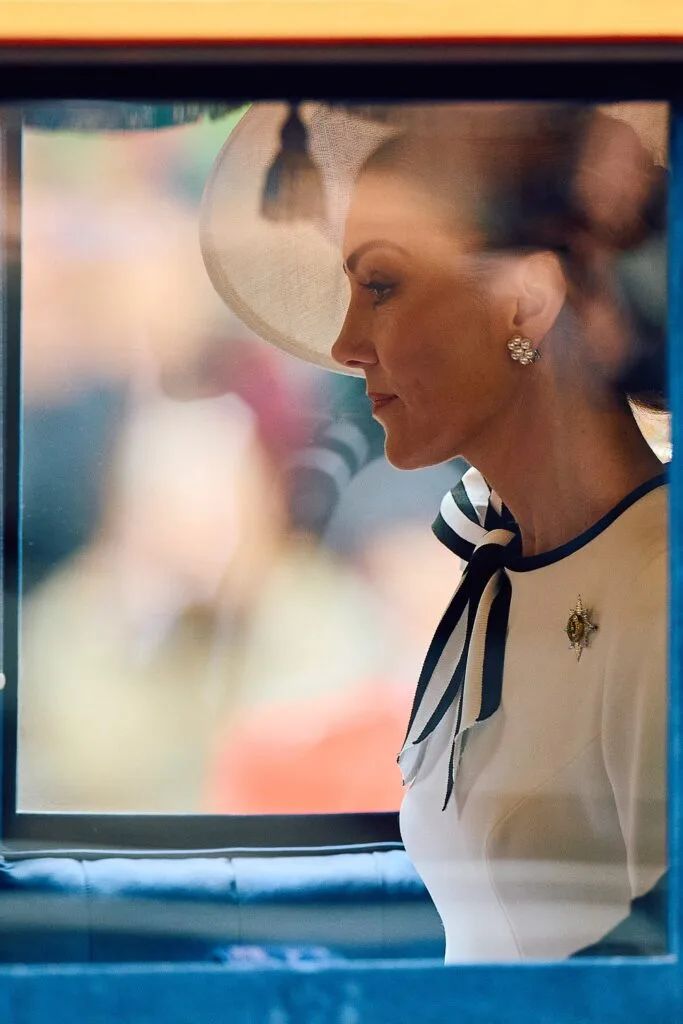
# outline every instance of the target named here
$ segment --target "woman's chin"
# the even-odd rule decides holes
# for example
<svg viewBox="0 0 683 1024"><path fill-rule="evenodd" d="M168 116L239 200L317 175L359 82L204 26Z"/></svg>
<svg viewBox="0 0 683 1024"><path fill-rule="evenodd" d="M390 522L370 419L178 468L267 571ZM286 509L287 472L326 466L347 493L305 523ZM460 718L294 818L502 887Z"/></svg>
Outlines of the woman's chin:
<svg viewBox="0 0 683 1024"><path fill-rule="evenodd" d="M388 462L395 468L401 470L412 470L423 469L449 461L453 456L449 454L439 455L428 449L420 449L393 443L391 438L388 434L385 440L385 455Z"/></svg>

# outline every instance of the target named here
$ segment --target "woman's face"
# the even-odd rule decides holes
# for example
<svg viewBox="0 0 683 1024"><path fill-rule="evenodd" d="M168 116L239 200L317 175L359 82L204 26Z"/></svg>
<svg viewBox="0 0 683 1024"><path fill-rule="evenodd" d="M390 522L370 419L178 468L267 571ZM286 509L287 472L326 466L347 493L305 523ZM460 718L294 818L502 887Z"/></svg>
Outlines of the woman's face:
<svg viewBox="0 0 683 1024"><path fill-rule="evenodd" d="M495 443L504 427L505 414L519 389L519 367L510 360L505 344L514 330L515 300L506 266L512 261L477 253L477 237L447 224L438 207L407 182L386 173L370 172L359 179L347 219L343 249L351 296L344 326L331 352L338 363L363 370L374 414L386 431L386 456L394 466L406 469L433 465Z"/></svg>

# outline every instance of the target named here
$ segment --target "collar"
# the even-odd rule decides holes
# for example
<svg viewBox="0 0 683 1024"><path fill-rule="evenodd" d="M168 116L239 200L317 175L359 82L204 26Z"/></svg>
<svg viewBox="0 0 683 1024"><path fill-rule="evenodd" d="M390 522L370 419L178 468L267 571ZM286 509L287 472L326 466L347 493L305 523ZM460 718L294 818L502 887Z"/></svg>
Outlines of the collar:
<svg viewBox="0 0 683 1024"><path fill-rule="evenodd" d="M446 732L450 753L443 809L447 807L454 788L464 732L473 725L492 716L500 706L511 591L511 584L505 568L523 569L540 567L567 555L590 541L644 495L667 481L667 469L633 491L590 528L573 541L543 555L524 558L518 552L521 545L520 531L510 512L476 469L469 469L443 500L432 529L440 541L466 562L460 583L436 630L420 673L405 740L398 759L406 786L416 780L428 746L434 736Z"/></svg>

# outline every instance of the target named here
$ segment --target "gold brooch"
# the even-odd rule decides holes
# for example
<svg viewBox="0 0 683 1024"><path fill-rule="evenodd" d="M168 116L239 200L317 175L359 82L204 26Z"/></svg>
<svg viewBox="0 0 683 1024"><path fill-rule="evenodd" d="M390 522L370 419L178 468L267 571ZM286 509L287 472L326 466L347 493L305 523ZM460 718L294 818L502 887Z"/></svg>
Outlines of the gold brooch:
<svg viewBox="0 0 683 1024"><path fill-rule="evenodd" d="M598 627L590 621L589 614L585 608L579 595L576 606L571 611L565 630L570 642L570 647L577 655L577 661L580 660L582 651L588 646L589 637Z"/></svg>

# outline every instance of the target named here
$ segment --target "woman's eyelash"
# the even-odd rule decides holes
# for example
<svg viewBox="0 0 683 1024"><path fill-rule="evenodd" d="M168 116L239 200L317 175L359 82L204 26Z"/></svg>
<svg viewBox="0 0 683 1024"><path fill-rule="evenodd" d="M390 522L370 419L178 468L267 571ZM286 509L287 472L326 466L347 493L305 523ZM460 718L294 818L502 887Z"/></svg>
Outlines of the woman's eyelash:
<svg viewBox="0 0 683 1024"><path fill-rule="evenodd" d="M388 282L374 281L370 281L361 286L373 295L373 306L378 306L387 299L394 285Z"/></svg>

